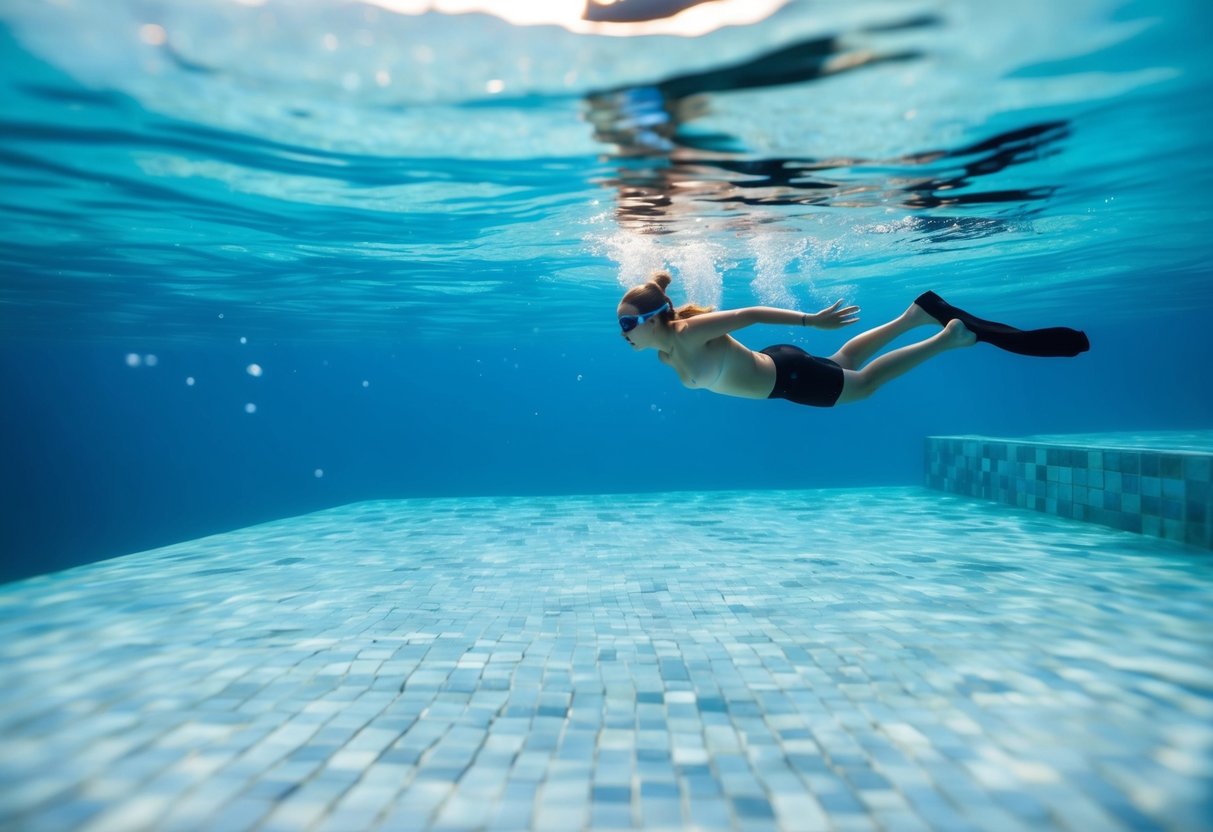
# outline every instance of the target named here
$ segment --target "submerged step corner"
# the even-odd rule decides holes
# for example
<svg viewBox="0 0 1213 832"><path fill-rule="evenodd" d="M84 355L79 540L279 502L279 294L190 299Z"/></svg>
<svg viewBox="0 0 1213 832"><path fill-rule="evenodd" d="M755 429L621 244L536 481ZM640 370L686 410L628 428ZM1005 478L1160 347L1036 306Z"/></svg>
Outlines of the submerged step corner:
<svg viewBox="0 0 1213 832"><path fill-rule="evenodd" d="M1088 522L1213 550L1213 430L1205 431L1044 435L1010 438L975 435L927 436L925 442L925 480L928 488L1039 511L1068 519Z"/></svg>

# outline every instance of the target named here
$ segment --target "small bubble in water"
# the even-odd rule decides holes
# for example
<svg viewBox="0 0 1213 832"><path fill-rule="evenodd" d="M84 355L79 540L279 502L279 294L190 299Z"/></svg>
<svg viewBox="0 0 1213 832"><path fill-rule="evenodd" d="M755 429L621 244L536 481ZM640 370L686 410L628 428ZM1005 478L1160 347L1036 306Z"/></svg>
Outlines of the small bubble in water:
<svg viewBox="0 0 1213 832"><path fill-rule="evenodd" d="M362 388L369 388L369 381L367 380L363 380L361 384Z"/></svg>
<svg viewBox="0 0 1213 832"><path fill-rule="evenodd" d="M502 92L505 86L504 81L497 79L491 79L485 85L485 89L488 94L496 94Z"/></svg>
<svg viewBox="0 0 1213 832"><path fill-rule="evenodd" d="M195 381L194 377L187 377L186 382L185 382L187 386L191 386L191 387L195 385Z"/></svg>
<svg viewBox="0 0 1213 832"><path fill-rule="evenodd" d="M577 381L580 382L584 379L582 374L578 374L576 378Z"/></svg>
<svg viewBox="0 0 1213 832"><path fill-rule="evenodd" d="M247 403L244 409L246 413L251 414L256 413L257 408L254 403Z"/></svg>
<svg viewBox="0 0 1213 832"><path fill-rule="evenodd" d="M251 376L256 377L260 377L263 373L261 366L255 363L252 363L246 368L246 372Z"/></svg>
<svg viewBox="0 0 1213 832"><path fill-rule="evenodd" d="M248 343L247 339L248 338L243 336L240 338L240 342L243 346L244 345Z"/></svg>
<svg viewBox="0 0 1213 832"><path fill-rule="evenodd" d="M148 45L159 46L164 44L167 39L166 30L158 24L149 23L141 26L139 30L139 35L141 40Z"/></svg>
<svg viewBox="0 0 1213 832"><path fill-rule="evenodd" d="M141 357L138 354L130 353L126 355L125 361L128 367L139 367L142 361Z"/></svg>
<svg viewBox="0 0 1213 832"><path fill-rule="evenodd" d="M146 366L153 367L158 364L158 357L153 354L149 354L143 357L144 363Z"/></svg>
<svg viewBox="0 0 1213 832"><path fill-rule="evenodd" d="M318 479L323 478L324 474L323 469L318 468L314 470L314 477Z"/></svg>

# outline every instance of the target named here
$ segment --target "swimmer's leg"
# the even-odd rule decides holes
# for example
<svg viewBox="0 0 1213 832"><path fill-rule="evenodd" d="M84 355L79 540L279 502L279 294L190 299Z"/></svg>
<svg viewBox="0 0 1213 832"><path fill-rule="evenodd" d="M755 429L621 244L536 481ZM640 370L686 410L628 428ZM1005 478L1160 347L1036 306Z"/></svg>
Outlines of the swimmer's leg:
<svg viewBox="0 0 1213 832"><path fill-rule="evenodd" d="M901 316L885 324L867 331L847 341L830 359L846 370L856 370L881 349L896 338L917 327L935 323L934 319L920 307L912 304Z"/></svg>
<svg viewBox="0 0 1213 832"><path fill-rule="evenodd" d="M913 304L943 324L954 319L959 320L982 341L1005 350L1019 354L1042 357L1071 357L1089 349L1089 342L1085 333L1074 329L1059 327L1030 330L1022 330L1002 323L981 319L949 304L933 292L926 292L917 298Z"/></svg>
<svg viewBox="0 0 1213 832"><path fill-rule="evenodd" d="M970 346L976 342L975 336L959 320L953 320L940 332L920 342L900 348L879 357L858 371L844 370L844 386L836 404L842 404L865 399L886 383L896 378L936 355L951 349Z"/></svg>

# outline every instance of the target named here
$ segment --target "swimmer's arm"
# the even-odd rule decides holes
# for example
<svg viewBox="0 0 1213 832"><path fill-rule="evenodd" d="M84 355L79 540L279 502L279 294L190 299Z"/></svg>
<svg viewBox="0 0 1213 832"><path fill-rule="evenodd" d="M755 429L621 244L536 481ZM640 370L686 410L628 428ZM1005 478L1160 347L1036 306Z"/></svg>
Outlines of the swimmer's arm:
<svg viewBox="0 0 1213 832"><path fill-rule="evenodd" d="M795 325L807 325L805 319L811 317L799 312L771 307L749 307L739 309L718 311L698 315L685 321L685 332L705 342L743 328L760 323Z"/></svg>
<svg viewBox="0 0 1213 832"><path fill-rule="evenodd" d="M835 328L851 323L858 319L853 316L860 310L854 306L839 308L844 301L840 300L828 308L817 313L808 313L771 307L751 307L707 313L686 320L686 332L706 341L755 324L770 324L794 326L813 326L823 328Z"/></svg>

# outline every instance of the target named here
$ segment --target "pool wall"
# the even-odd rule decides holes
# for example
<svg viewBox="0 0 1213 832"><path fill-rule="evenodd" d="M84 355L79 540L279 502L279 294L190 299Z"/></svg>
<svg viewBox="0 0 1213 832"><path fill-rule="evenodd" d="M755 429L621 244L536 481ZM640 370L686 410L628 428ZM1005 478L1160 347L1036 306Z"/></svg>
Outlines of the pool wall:
<svg viewBox="0 0 1213 832"><path fill-rule="evenodd" d="M930 488L1036 510L1059 516L1213 549L1213 454L1207 452L1110 446L1106 447L975 436L934 436L926 439L926 482Z"/></svg>

